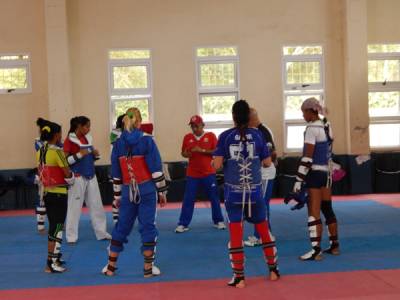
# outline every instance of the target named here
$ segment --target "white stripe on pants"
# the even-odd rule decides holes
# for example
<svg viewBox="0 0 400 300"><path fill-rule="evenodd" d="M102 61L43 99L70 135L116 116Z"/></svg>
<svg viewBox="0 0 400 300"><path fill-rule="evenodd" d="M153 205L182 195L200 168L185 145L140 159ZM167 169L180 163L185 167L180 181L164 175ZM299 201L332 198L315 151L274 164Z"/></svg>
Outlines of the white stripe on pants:
<svg viewBox="0 0 400 300"><path fill-rule="evenodd" d="M96 176L89 180L82 177L76 177L73 185L69 188L68 195L68 208L66 222L66 236L67 242L75 242L78 238L78 230L80 217L83 204L84 201L89 210L90 219L97 239L100 240L106 238L107 234L106 229L106 217L103 206Z"/></svg>

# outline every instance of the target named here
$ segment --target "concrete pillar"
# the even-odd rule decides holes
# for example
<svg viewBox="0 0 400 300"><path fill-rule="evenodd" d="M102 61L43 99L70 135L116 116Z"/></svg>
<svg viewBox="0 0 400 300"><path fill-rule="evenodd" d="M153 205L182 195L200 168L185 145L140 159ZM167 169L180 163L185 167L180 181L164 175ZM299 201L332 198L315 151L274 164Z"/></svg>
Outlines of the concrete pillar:
<svg viewBox="0 0 400 300"><path fill-rule="evenodd" d="M344 0L345 9L344 12L344 46L345 68L345 90L347 129L348 154L367 154L370 152L369 141L369 124L368 101L368 72L367 63L368 59L367 46L367 0Z"/></svg>
<svg viewBox="0 0 400 300"><path fill-rule="evenodd" d="M63 131L66 132L69 128L69 121L73 114L71 78L69 54L67 18L66 9L66 0L45 0L46 41L47 53L48 81L49 109L49 119L59 123L63 125Z"/></svg>

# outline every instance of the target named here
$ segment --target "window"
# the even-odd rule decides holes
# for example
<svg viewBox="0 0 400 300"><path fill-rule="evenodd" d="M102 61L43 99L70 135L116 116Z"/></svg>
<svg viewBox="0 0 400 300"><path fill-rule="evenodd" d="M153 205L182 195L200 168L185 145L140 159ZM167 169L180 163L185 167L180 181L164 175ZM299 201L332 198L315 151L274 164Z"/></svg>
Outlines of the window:
<svg viewBox="0 0 400 300"><path fill-rule="evenodd" d="M30 64L30 60L29 55L25 54L5 54L0 56L0 93L27 93L31 92L31 83Z"/></svg>
<svg viewBox="0 0 400 300"><path fill-rule="evenodd" d="M118 50L113 50L109 51L109 81L111 112L111 121L113 126L118 116L125 113L128 108L133 107L137 107L141 112L143 121L147 122L152 120L151 111L152 95L151 72L151 55L150 50L142 49L122 49Z"/></svg>
<svg viewBox="0 0 400 300"><path fill-rule="evenodd" d="M239 97L239 82L238 78L239 70L239 61L238 52L236 47L204 47L196 49L196 64L197 76L198 102L199 110L209 130L214 132L218 135L224 129L229 128L232 124L231 108L234 103Z"/></svg>
<svg viewBox="0 0 400 300"><path fill-rule="evenodd" d="M400 44L374 44L368 46L368 71L369 93L368 97L369 102L370 130L370 146L373 148L391 148L400 146Z"/></svg>
<svg viewBox="0 0 400 300"><path fill-rule="evenodd" d="M290 152L299 151L303 146L303 135L305 128L305 123L302 116L301 107L304 100L311 97L314 97L323 103L324 99L324 76L323 50L322 46L316 45L308 46L291 46L283 47L283 81L284 113L285 135L285 151Z"/></svg>

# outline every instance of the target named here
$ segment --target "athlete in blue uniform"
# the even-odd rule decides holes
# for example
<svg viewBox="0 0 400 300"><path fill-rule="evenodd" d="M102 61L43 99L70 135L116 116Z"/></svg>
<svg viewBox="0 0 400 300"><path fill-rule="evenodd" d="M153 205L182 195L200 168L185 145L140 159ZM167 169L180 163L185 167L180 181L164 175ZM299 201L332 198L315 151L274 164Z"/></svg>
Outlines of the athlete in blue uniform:
<svg viewBox="0 0 400 300"><path fill-rule="evenodd" d="M256 129L248 127L250 109L247 101L241 100L233 104L232 111L235 127L224 132L220 135L214 155L213 165L217 169L223 167L225 183L224 188L225 207L228 215L230 236L229 249L232 269L234 274L232 279L227 285L240 288L245 287L244 266L243 229L243 219L253 223L261 238L264 255L270 271L270 280L277 280L280 276L278 271L275 240L270 231L266 217L266 206L263 198L261 168L270 166L271 160L265 140Z"/></svg>
<svg viewBox="0 0 400 300"><path fill-rule="evenodd" d="M308 207L308 227L312 249L300 257L301 260L320 260L322 257L321 245L322 225L320 217L320 211L322 211L327 225L330 241L330 247L323 252L334 255L339 255L339 247L337 225L336 217L332 207L331 194L331 169L332 141L333 143L332 133L329 122L325 118L321 120L319 114L323 113L322 107L317 99L313 98L306 99L301 107L305 121L308 123L305 132L303 153L298 170L296 181L294 185L293 192L298 193L307 187L309 196Z"/></svg>
<svg viewBox="0 0 400 300"><path fill-rule="evenodd" d="M120 252L124 249L123 244L128 242L127 238L131 231L137 218L138 220L142 243L141 251L144 257L144 277L150 277L160 275L160 271L154 264L156 243L158 234L155 224L157 199L163 207L166 202L166 195L167 187L164 175L162 172L162 161L157 147L151 135L143 133L140 129L141 121L141 114L137 108L130 108L123 120L125 129L120 137L116 142L113 147L111 158L112 168L112 175L114 180L114 184L119 181L123 184L119 187L114 187L114 190L119 190L121 199L120 202L119 219L114 228L109 249L109 257L108 264L104 267L102 272L108 276L114 275L116 262Z"/></svg>

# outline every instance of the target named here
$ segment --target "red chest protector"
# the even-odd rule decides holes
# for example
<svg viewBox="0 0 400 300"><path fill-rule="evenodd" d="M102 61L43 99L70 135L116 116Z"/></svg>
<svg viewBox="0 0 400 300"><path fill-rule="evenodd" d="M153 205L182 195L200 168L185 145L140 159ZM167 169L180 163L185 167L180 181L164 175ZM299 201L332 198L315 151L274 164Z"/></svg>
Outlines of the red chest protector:
<svg viewBox="0 0 400 300"><path fill-rule="evenodd" d="M146 133L150 135L154 134L153 133L153 124L151 123L142 123L140 129L141 130Z"/></svg>
<svg viewBox="0 0 400 300"><path fill-rule="evenodd" d="M42 165L38 167L38 168L40 179L40 180L44 187L49 187L64 186L68 185L64 178L64 176L65 176L63 171L60 167L56 166L50 166Z"/></svg>
<svg viewBox="0 0 400 300"><path fill-rule="evenodd" d="M145 161L144 156L132 156L128 157L124 156L119 158L119 161L122 173L123 180L123 184L129 185L132 181L132 179L136 181L139 184L143 183L152 179L151 173Z"/></svg>

